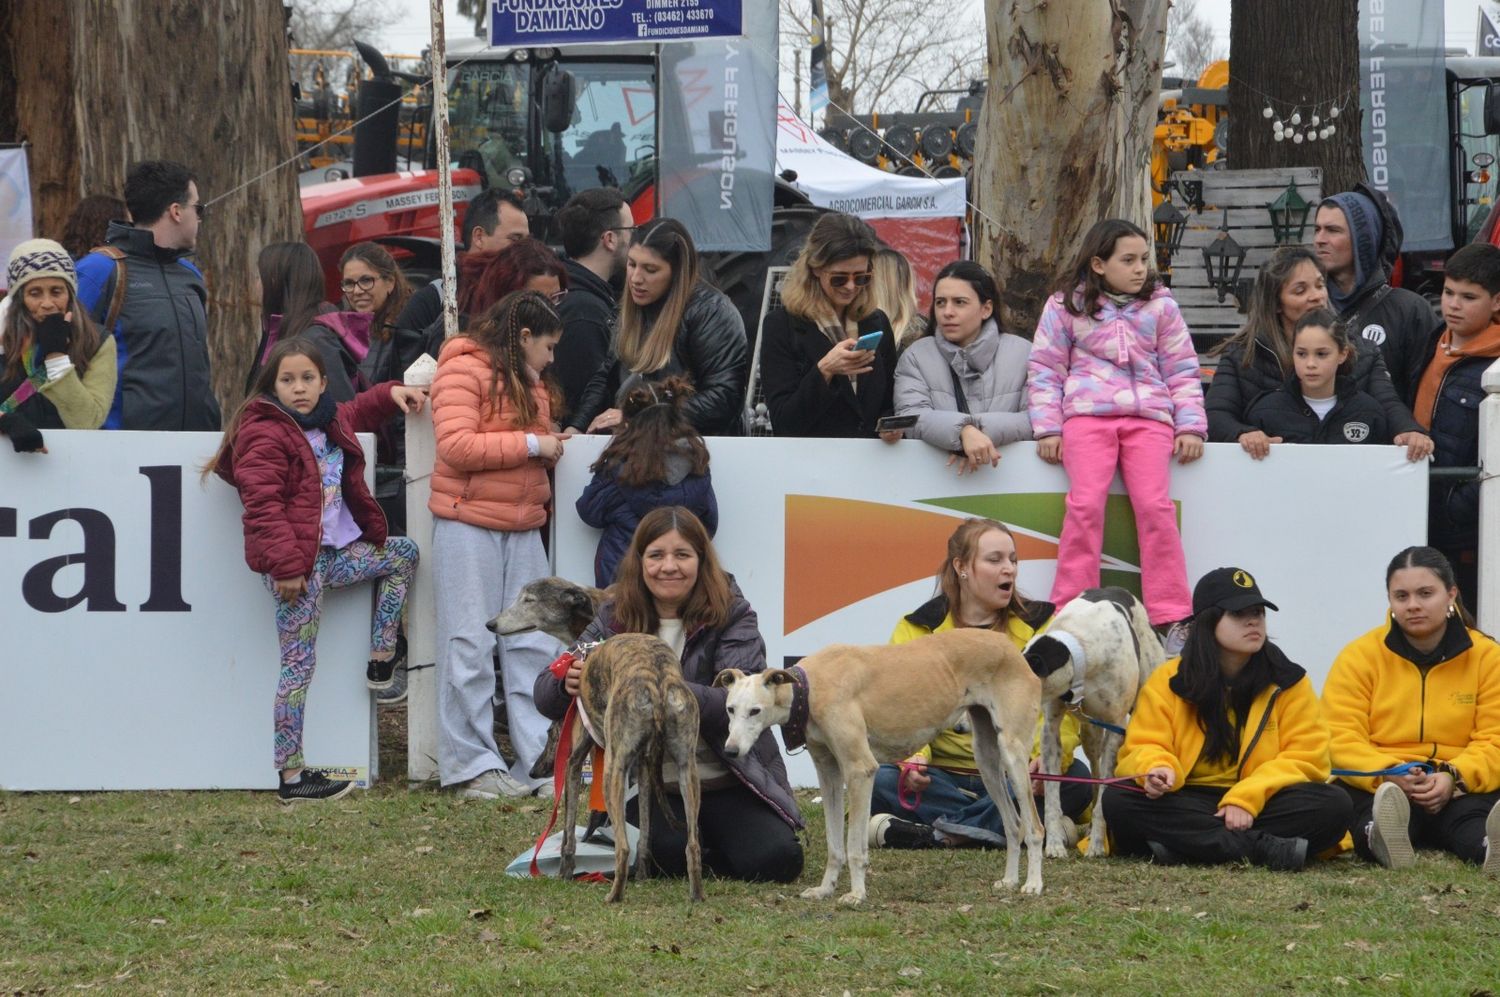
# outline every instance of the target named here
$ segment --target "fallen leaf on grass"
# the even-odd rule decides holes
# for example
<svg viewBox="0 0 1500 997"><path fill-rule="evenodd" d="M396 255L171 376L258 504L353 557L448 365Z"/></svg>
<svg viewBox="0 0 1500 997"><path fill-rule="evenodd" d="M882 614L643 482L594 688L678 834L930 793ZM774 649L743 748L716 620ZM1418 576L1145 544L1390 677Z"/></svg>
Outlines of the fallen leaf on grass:
<svg viewBox="0 0 1500 997"><path fill-rule="evenodd" d="M541 926L544 928L551 928L556 922L556 917L548 914L541 922Z"/></svg>
<svg viewBox="0 0 1500 997"><path fill-rule="evenodd" d="M468 910L468 918L475 920L485 920L491 917L492 913L491 908L473 908Z"/></svg>
<svg viewBox="0 0 1500 997"><path fill-rule="evenodd" d="M920 978L923 974L923 970L919 967L910 966L902 968L898 972L898 976L909 978Z"/></svg>
<svg viewBox="0 0 1500 997"><path fill-rule="evenodd" d="M242 850L238 853L240 857L258 857L258 852L251 850Z"/></svg>
<svg viewBox="0 0 1500 997"><path fill-rule="evenodd" d="M433 913L432 909L426 908L415 908L407 915L414 918L427 916Z"/></svg>
<svg viewBox="0 0 1500 997"><path fill-rule="evenodd" d="M1333 976L1333 981L1336 985L1348 987L1350 984L1349 980L1342 976Z"/></svg>
<svg viewBox="0 0 1500 997"><path fill-rule="evenodd" d="M1362 952L1371 952L1375 950L1375 946L1361 939L1356 939L1343 942L1343 946L1349 948Z"/></svg>
<svg viewBox="0 0 1500 997"><path fill-rule="evenodd" d="M68 804L76 804L81 802L81 797L77 796L73 796L68 799Z"/></svg>
<svg viewBox="0 0 1500 997"><path fill-rule="evenodd" d="M151 918L148 924L155 926L163 926L168 923L166 919L158 917L156 918Z"/></svg>
<svg viewBox="0 0 1500 997"><path fill-rule="evenodd" d="M1297 947L1297 943L1295 942L1290 942L1285 945L1284 950L1288 952L1292 951Z"/></svg>
<svg viewBox="0 0 1500 997"><path fill-rule="evenodd" d="M478 938L483 944L496 943L499 939L499 934L487 929L480 932Z"/></svg>
<svg viewBox="0 0 1500 997"><path fill-rule="evenodd" d="M1195 919L1203 919L1208 916L1208 912L1204 911L1199 911L1193 915Z"/></svg>
<svg viewBox="0 0 1500 997"><path fill-rule="evenodd" d="M337 930L339 934L351 940L358 941L364 941L363 936L351 929L340 926Z"/></svg>
<svg viewBox="0 0 1500 997"><path fill-rule="evenodd" d="M426 855L432 853L434 850L434 846L430 845L423 845L414 847L414 853L420 855Z"/></svg>
<svg viewBox="0 0 1500 997"><path fill-rule="evenodd" d="M966 904L961 905L957 908L959 913L967 913L971 912L973 908L973 904Z"/></svg>
<svg viewBox="0 0 1500 997"><path fill-rule="evenodd" d="M27 861L32 861L34 862L39 860L39 853L32 851L26 851L23 856Z"/></svg>

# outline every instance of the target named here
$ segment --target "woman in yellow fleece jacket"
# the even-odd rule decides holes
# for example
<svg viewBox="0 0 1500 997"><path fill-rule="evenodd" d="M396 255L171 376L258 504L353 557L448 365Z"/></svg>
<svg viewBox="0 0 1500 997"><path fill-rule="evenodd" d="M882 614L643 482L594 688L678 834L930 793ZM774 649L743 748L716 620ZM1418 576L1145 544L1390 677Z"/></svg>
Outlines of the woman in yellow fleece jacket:
<svg viewBox="0 0 1500 997"><path fill-rule="evenodd" d="M944 731L901 767L887 763L878 769L872 798L871 845L878 847L928 848L937 845L1004 845L1003 824L977 773L971 732L965 724ZM937 578L940 594L898 622L890 642L898 645L928 634L961 627L986 627L1006 633L1022 648L1054 613L1050 603L1027 600L1016 591L1018 559L1015 541L1008 528L993 519L972 518L964 520L950 537L946 558ZM1062 757L1072 762L1066 774L1088 777L1088 765L1074 757L1081 738L1077 719L1065 713L1060 730ZM1092 800L1090 786L1068 783L1061 788L1063 814L1076 821ZM901 806L901 798L920 798L914 811ZM1039 753L1039 743L1033 753L1033 770Z"/></svg>
<svg viewBox="0 0 1500 997"><path fill-rule="evenodd" d="M1500 645L1475 629L1461 602L1453 568L1444 555L1432 547L1410 547L1397 554L1386 571L1391 620L1350 643L1335 660L1324 688L1323 705L1331 731L1333 768L1363 773L1384 771L1417 761L1424 769L1379 777L1345 775L1339 780L1354 806L1350 831L1358 853L1387 867L1402 868L1414 863L1413 843L1445 850L1500 876Z"/></svg>
<svg viewBox="0 0 1500 997"><path fill-rule="evenodd" d="M1278 608L1263 597L1252 575L1240 568L1219 568L1205 575L1194 589L1191 631L1182 656L1159 667L1140 692L1118 759L1117 772L1136 775L1145 793L1112 785L1101 797L1115 854L1151 856L1160 864L1233 862L1242 859L1276 870L1300 870L1308 858L1336 845L1345 833L1349 811L1347 796L1326 782L1330 773L1329 734L1307 673L1266 639L1265 610Z"/></svg>

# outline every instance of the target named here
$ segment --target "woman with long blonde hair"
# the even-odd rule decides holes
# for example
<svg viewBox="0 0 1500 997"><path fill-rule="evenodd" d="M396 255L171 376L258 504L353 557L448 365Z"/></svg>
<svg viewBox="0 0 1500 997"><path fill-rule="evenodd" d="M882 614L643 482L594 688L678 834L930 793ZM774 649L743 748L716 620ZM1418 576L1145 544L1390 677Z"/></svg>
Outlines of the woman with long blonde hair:
<svg viewBox="0 0 1500 997"><path fill-rule="evenodd" d="M683 413L702 435L743 435L743 407L749 360L743 320L729 298L700 279L697 251L687 230L676 219L655 219L636 229L626 258L626 293L621 304L618 329L608 357L591 379L568 423L576 431L609 432L622 421L621 403L634 387L675 375L688 374L697 389Z"/></svg>

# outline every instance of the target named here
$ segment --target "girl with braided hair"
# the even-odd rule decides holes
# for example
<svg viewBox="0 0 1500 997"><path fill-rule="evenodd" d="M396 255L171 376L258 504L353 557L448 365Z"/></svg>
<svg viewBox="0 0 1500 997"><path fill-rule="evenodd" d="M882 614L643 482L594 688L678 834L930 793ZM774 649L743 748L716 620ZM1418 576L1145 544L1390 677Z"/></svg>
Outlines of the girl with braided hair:
<svg viewBox="0 0 1500 997"><path fill-rule="evenodd" d="M705 443L684 414L684 404L695 394L689 379L676 375L654 384L645 381L629 392L622 404L623 422L614 429L613 437L591 469L595 476L576 502L577 511L586 524L602 530L595 559L596 585L603 589L614 582L616 571L643 516L656 507L684 506L696 514L712 537L717 531L718 509L709 471L709 454Z"/></svg>
<svg viewBox="0 0 1500 997"><path fill-rule="evenodd" d="M500 669L516 766L508 770L493 735L495 677L486 622L514 601L524 585L549 573L540 533L551 494L547 471L562 456L564 444L552 421L560 394L544 374L563 329L552 303L541 293L520 290L501 299L463 334L444 343L431 393L436 449L429 508L435 517L432 546L436 603L440 778L443 785L459 787L466 798L524 797L539 787L526 776L544 747L548 727L531 700L536 676L560 653L556 640L534 633L505 638L500 643Z"/></svg>

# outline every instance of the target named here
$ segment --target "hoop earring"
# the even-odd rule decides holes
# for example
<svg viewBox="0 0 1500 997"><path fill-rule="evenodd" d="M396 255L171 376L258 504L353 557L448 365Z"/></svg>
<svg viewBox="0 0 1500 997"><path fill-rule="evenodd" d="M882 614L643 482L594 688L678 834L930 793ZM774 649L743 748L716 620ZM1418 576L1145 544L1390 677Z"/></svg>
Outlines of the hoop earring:
<svg viewBox="0 0 1500 997"><path fill-rule="evenodd" d="M967 580L968 574L964 572L960 572L959 575L960 579Z"/></svg>

